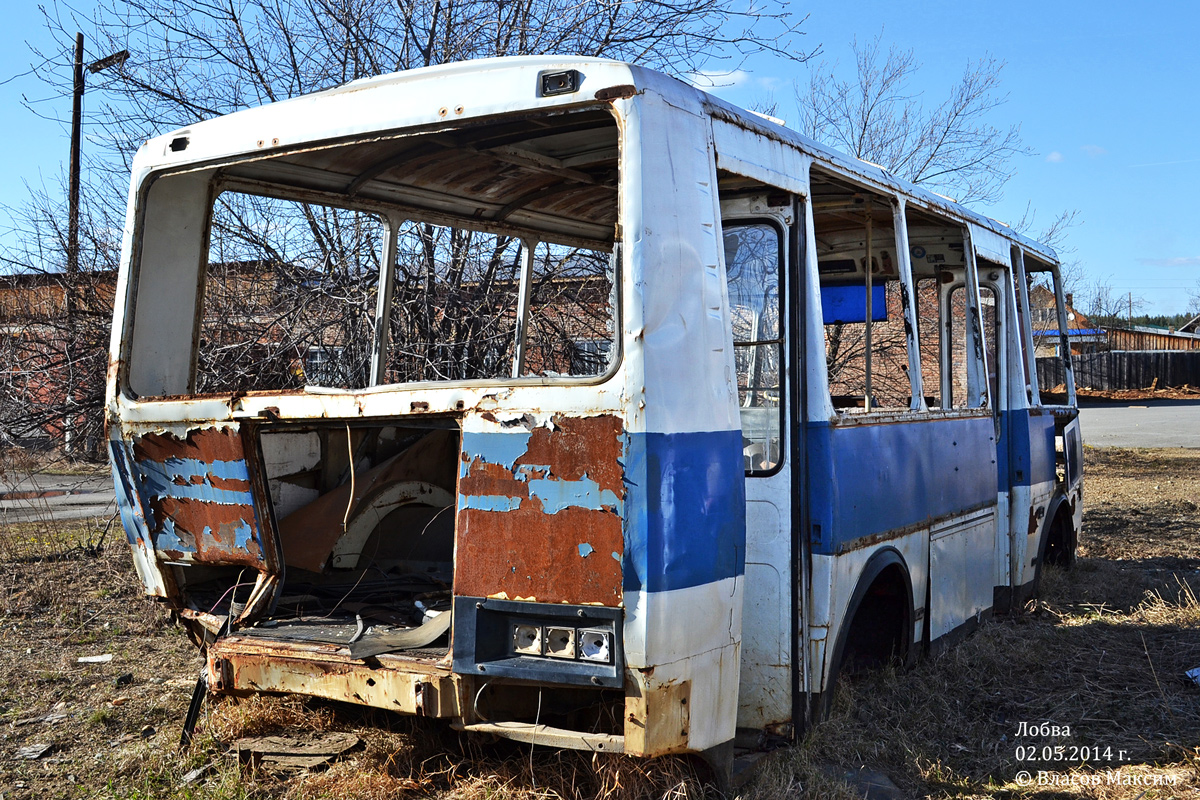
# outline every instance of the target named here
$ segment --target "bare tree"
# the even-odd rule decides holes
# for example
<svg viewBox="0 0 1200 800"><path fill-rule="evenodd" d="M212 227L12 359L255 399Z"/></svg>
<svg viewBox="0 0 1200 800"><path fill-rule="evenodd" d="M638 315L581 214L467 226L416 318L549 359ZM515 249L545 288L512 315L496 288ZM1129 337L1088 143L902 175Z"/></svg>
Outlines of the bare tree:
<svg viewBox="0 0 1200 800"><path fill-rule="evenodd" d="M37 113L70 95L70 43L81 29L95 54L130 50L128 61L90 77L85 160L85 243L78 278L69 280L65 268L65 214L48 192L33 193L26 207L10 210L19 243L1 256L9 272L41 276L58 287L58 312L6 309L5 326L21 334L5 341L0 432L11 440L31 431L99 430L106 359L107 321L99 308L110 303L132 155L147 137L200 120L394 71L485 57L555 53L616 58L682 75L718 63L732 69L751 53L767 51L797 62L809 57L797 44L802 21L777 0L750 8L722 0L516 0L221 0L102 0L88 21L63 4L45 9L47 26L64 47L57 52L34 52L37 73L54 91L47 102L29 104ZM281 234L279 210L260 198L223 197L216 208L210 270L218 270L202 325L198 387L285 388L313 378L296 372L297 358L331 384L361 386L369 359L378 248L377 229L360 216L294 203L286 212L298 235ZM517 243L427 227L409 231L415 246L399 269L393 338L403 338L407 351L387 366L391 379L406 379L407 373L467 377L492 368L505 323L488 291L512 283ZM565 252L542 256L555 264L541 269L535 291L548 299L568 286L587 295L606 292L603 259ZM597 354L564 351L564 329L579 326L548 314L534 324L546 339L539 357L545 370ZM407 289L432 276L446 284L433 293L446 306L403 313ZM246 291L249 271L272 276L265 290ZM337 350L336 370L317 363L322 352ZM98 306L77 298L90 291ZM88 283L111 287L98 293Z"/></svg>
<svg viewBox="0 0 1200 800"><path fill-rule="evenodd" d="M1134 317L1140 316L1147 304L1143 297L1130 292L1120 293L1114 291L1108 276L1096 276L1076 292L1074 305L1087 316L1092 325L1103 328L1115 327L1120 328L1128 326Z"/></svg>
<svg viewBox="0 0 1200 800"><path fill-rule="evenodd" d="M89 267L73 274L66 270L67 215L65 198L56 198L43 189L31 189L29 200L12 221L22 235L0 257L0 265L7 274L0 277L0 409L0 444L61 443L73 455L97 455L104 426L101 416L116 270L119 255L120 229L103 224L86 197L81 209L80 261Z"/></svg>
<svg viewBox="0 0 1200 800"><path fill-rule="evenodd" d="M855 40L851 46L855 56L855 74L849 78L838 77L836 64L822 62L812 72L808 85L796 89L802 132L854 156L881 166L897 176L946 194L963 203L983 203L997 200L1005 183L1013 175L1012 159L1032 152L1021 141L1019 125L997 128L989 121L994 111L1005 102L1006 96L1000 93L1000 76L1004 63L987 56L969 63L947 98L936 105L927 105L909 87L920 66L912 51L891 47L883 53L882 33L863 46Z"/></svg>

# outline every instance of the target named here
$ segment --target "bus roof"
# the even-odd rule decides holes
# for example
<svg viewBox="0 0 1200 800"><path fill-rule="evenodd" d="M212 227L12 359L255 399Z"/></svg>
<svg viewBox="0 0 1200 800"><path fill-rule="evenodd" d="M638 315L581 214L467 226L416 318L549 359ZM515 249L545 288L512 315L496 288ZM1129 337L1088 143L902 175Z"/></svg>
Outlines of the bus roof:
<svg viewBox="0 0 1200 800"><path fill-rule="evenodd" d="M412 128L434 129L467 120L525 111L568 109L596 103L598 91L627 87L638 92L650 89L683 105L698 105L713 116L799 150L863 186L893 193L916 205L993 232L1014 241L1039 258L1057 265L1055 250L957 202L894 176L882 167L845 154L793 130L731 104L675 78L642 67L614 60L571 56L518 56L458 62L364 78L330 89L205 120L147 141L140 150L134 164L135 182L150 172L238 157L266 157L301 145ZM579 70L582 78L577 92L541 97L537 77L546 71Z"/></svg>

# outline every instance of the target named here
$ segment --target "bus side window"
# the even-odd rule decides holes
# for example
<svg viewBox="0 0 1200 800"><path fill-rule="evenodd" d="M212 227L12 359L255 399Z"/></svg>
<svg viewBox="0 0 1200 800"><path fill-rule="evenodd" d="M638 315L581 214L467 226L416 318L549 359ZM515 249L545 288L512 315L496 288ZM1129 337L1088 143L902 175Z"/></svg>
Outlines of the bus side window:
<svg viewBox="0 0 1200 800"><path fill-rule="evenodd" d="M780 308L779 279L782 255L782 233L775 224L764 222L730 223L724 225L724 244L746 472L751 475L772 472L782 461L782 400L781 369L783 342Z"/></svg>
<svg viewBox="0 0 1200 800"><path fill-rule="evenodd" d="M988 389L990 393L990 402L993 407L1000 407L1000 379L1001 369L999 345L1000 330L999 325L1001 309L999 304L1001 300L996 290L988 286L980 286L979 290L985 352L988 377Z"/></svg>
<svg viewBox="0 0 1200 800"><path fill-rule="evenodd" d="M915 281L918 325L923 382L927 403L930 408L951 408L949 395L943 391L941 347L942 339L939 318L939 280L936 276L919 278Z"/></svg>

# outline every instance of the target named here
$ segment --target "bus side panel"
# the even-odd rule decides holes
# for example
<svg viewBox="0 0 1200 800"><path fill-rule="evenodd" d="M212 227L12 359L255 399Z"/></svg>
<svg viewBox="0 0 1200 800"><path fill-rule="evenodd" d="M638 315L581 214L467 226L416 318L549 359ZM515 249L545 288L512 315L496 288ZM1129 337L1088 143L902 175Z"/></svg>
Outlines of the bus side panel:
<svg viewBox="0 0 1200 800"><path fill-rule="evenodd" d="M1040 533L1044 526L1044 518L1054 494L1056 484L1055 461L1055 423L1052 415L1037 408L1004 413L1004 425L1008 438L1008 477L1012 503L1010 531L1011 551L1009 584L1018 602L1023 595L1022 588L1031 585L1035 577Z"/></svg>
<svg viewBox="0 0 1200 800"><path fill-rule="evenodd" d="M627 687L626 752L650 755L677 750L702 751L729 745L735 736L745 553L744 463L730 318L721 255L717 180L710 121L698 101L673 92L670 101L651 87L632 100L626 118L622 206L622 239L628 267L623 318L630 413L624 560L625 644L631 682ZM690 712L687 727L678 725L684 697Z"/></svg>
<svg viewBox="0 0 1200 800"><path fill-rule="evenodd" d="M738 727L761 730L770 725L790 722L792 715L792 657L791 653L792 597L788 587L792 579L790 526L784 524L784 512L772 500L751 498L747 504L746 590L744 599L741 680L738 720ZM747 493L752 496L762 485L750 483L748 479Z"/></svg>
<svg viewBox="0 0 1200 800"><path fill-rule="evenodd" d="M816 574L829 572L829 612L810 616L814 632L826 633L820 661L823 673L814 676L813 687L822 692L833 669L834 647L843 626L850 624L848 605L868 560L881 547L895 547L904 559L913 593L912 642L920 641L925 624L935 624L934 636L955 628L991 606L997 502L994 423L990 414L910 421L809 423L808 439L812 508L812 541L814 569L814 592L819 592ZM923 609L927 586L936 586L938 609ZM935 525L943 535L931 543L930 532ZM976 576L962 569L971 564Z"/></svg>
<svg viewBox="0 0 1200 800"><path fill-rule="evenodd" d="M993 602L994 576L994 559L985 557L993 552L996 538L997 516L995 509L984 509L936 526L931 529L929 546L930 604L927 614L930 640L934 641L954 631L965 623L991 609Z"/></svg>
<svg viewBox="0 0 1200 800"><path fill-rule="evenodd" d="M634 684L627 688L626 751L651 755L676 751L709 749L733 738L738 694L743 578L745 567L745 500L740 431L631 434L627 466L626 537L624 576L626 658ZM672 727L679 717L674 704L687 696L691 720L686 728Z"/></svg>
<svg viewBox="0 0 1200 800"><path fill-rule="evenodd" d="M993 419L991 415L880 424L809 423L809 441L814 554L837 554L867 543L866 537L888 538L888 533L953 517L972 510L996 505L996 473Z"/></svg>

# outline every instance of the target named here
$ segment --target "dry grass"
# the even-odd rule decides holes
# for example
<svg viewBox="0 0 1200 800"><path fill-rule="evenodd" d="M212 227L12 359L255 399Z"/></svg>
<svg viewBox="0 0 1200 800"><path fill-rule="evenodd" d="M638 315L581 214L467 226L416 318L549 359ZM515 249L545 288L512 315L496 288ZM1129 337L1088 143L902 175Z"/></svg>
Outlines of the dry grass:
<svg viewBox="0 0 1200 800"><path fill-rule="evenodd" d="M103 542L114 526L119 529L121 524L114 517L111 524L99 527L77 523L60 524L52 521L50 506L45 500L30 495L20 505L36 512L32 521L17 523L7 523L6 511L0 510L0 563L61 557L79 550L94 552L98 544ZM19 448L2 448L0 452L0 499L7 499L14 493L35 493L52 484L55 477L65 475L99 477L109 474L107 465L68 459L59 453L27 451Z"/></svg>
<svg viewBox="0 0 1200 800"><path fill-rule="evenodd" d="M738 795L746 800L788 797L848 800L857 796L839 775L862 767L886 773L908 797L1133 800L1200 797L1200 690L1183 672L1200 665L1200 451L1089 450L1086 526L1077 569L1045 575L1042 598L1023 614L992 621L959 645L904 672L879 671L842 686L832 718L812 729L798 746L772 754ZM716 798L685 759L638 761L469 740L434 722L294 698L259 698L211 703L189 752L174 749L199 657L156 608L142 601L123 545L90 558L77 549L65 560L0 563L0 775L4 797L198 798L413 798L522 800L602 798ZM363 743L327 769L289 772L241 766L229 748L239 736L332 730L353 730ZM1113 762L1095 758L1018 762L1017 747L1044 747L1113 748ZM11 760L16 747L45 739L55 743L53 753L37 762ZM1018 737L1020 722L1066 726L1071 735ZM68 717L58 723L15 724L53 711L61 702ZM77 655L114 652L111 665L76 665ZM1109 779L1172 781L1172 786L1110 784ZM190 769L208 767L198 784L179 785ZM1036 785L1039 770L1056 777L1057 785ZM133 684L117 688L113 679L133 672ZM1017 783L1022 769L1034 776L1031 787Z"/></svg>

